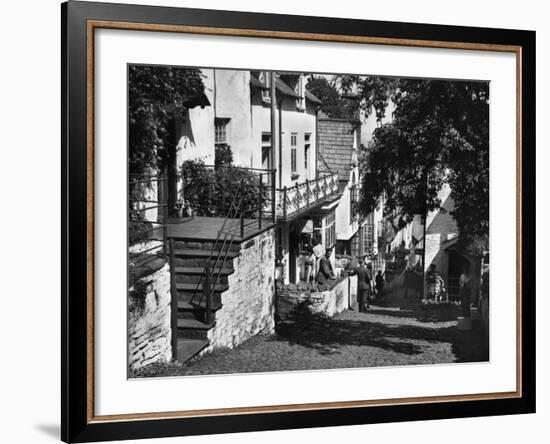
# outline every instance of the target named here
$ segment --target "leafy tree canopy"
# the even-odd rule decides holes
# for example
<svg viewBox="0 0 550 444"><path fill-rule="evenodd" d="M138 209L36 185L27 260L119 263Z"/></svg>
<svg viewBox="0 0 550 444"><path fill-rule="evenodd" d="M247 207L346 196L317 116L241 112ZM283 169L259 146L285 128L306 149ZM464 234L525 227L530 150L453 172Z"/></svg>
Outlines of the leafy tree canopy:
<svg viewBox="0 0 550 444"><path fill-rule="evenodd" d="M168 159L168 149L170 145L175 143L171 122L174 116L182 113L187 104L192 100L205 92L201 74L199 69L158 66L148 66L130 65L129 72L129 163L130 172L134 174L140 174L152 168L162 168Z"/></svg>
<svg viewBox="0 0 550 444"><path fill-rule="evenodd" d="M336 76L331 82L325 77L312 75L308 80L305 88L321 100L323 104L321 109L329 118L337 118L349 120L354 120L358 118L359 102L356 98L350 98L341 95L338 90Z"/></svg>
<svg viewBox="0 0 550 444"><path fill-rule="evenodd" d="M489 86L487 82L458 81L419 79L394 79L375 77L344 76L341 80L343 87L357 86L361 96L361 105L367 115L374 112L380 124L391 102L394 109L390 123L382 124L374 131L373 138L362 163L363 180L361 195L361 210L366 214L374 208L383 194L386 198L386 207L390 210L398 210L409 220L415 215L440 208L441 203L437 196L438 192L446 182L450 185L455 206L452 215L456 220L463 241L487 237L489 226Z"/></svg>

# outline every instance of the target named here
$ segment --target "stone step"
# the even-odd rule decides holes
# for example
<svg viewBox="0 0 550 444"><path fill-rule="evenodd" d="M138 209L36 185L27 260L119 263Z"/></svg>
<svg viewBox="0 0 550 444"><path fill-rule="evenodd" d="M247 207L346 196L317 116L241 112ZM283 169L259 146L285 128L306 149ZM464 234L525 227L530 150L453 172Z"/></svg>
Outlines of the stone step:
<svg viewBox="0 0 550 444"><path fill-rule="evenodd" d="M203 299L199 301L199 298L196 298L197 302L192 303L187 301L179 300L177 304L178 312L178 316L190 319L193 315L195 318L199 315L196 312L204 310L206 307L206 303ZM211 307L212 311L218 311L222 306L221 300L214 296Z"/></svg>
<svg viewBox="0 0 550 444"><path fill-rule="evenodd" d="M183 303L196 304L198 303L202 296L202 293L198 293L194 294L189 292L178 292L178 301ZM222 293L216 292L215 291L212 295L213 301L217 301L217 302L221 303L222 295Z"/></svg>
<svg viewBox="0 0 550 444"><path fill-rule="evenodd" d="M174 253L176 257L183 257L204 258L208 259L209 258L213 261L215 261L217 257L217 254L212 254L211 250L197 249L176 249ZM220 261L224 257L233 258L239 255L239 251L224 251L221 256Z"/></svg>
<svg viewBox="0 0 550 444"><path fill-rule="evenodd" d="M175 253L174 262L175 267L180 268L198 268L203 269L207 265L214 266L218 260L216 268L221 266L225 269L226 268L232 269L233 258L237 257L239 253L237 252L228 252L227 257L224 255L218 259L217 256L210 257L210 251L190 250L179 250Z"/></svg>
<svg viewBox="0 0 550 444"><path fill-rule="evenodd" d="M191 283L196 285L197 283L205 281L205 278L198 275L188 275L180 274L175 276L176 283ZM228 285L228 276L220 275L217 280L217 284Z"/></svg>
<svg viewBox="0 0 550 444"><path fill-rule="evenodd" d="M205 267L180 267L176 266L175 269L175 274L198 275L204 275ZM220 275L228 275L234 272L233 267L226 267L221 268L217 267L214 271L216 273L220 272Z"/></svg>
<svg viewBox="0 0 550 444"><path fill-rule="evenodd" d="M185 311L184 310L180 310L180 308L178 303L178 314L177 312L178 319L198 319L197 310L190 309ZM192 307L188 303L187 306Z"/></svg>
<svg viewBox="0 0 550 444"><path fill-rule="evenodd" d="M177 322L178 330L178 338L191 339L207 339L208 331L213 327L215 323L213 322L209 324L199 321L201 320L194 319L178 318Z"/></svg>
<svg viewBox="0 0 550 444"><path fill-rule="evenodd" d="M178 319L177 326L178 324L178 329L188 329L203 330L207 331L208 330L214 326L214 322L213 322L209 324L196 320Z"/></svg>
<svg viewBox="0 0 550 444"><path fill-rule="evenodd" d="M186 292L190 293L201 292L203 291L203 283L198 283L200 284L188 282L176 282L176 289L180 292ZM214 292L218 292L220 293L225 291L228 289L228 285L218 282L214 288L213 287Z"/></svg>
<svg viewBox="0 0 550 444"><path fill-rule="evenodd" d="M183 363L189 360L209 345L209 341L206 339L195 339L177 338L177 361Z"/></svg>
<svg viewBox="0 0 550 444"><path fill-rule="evenodd" d="M240 252L240 243L234 241L231 245L229 240L224 244L222 239L217 243L214 241L200 241L196 240L174 239L174 246L176 250L185 250L189 249L194 250L204 250L209 252L213 250L218 251L222 249L229 249L236 252Z"/></svg>

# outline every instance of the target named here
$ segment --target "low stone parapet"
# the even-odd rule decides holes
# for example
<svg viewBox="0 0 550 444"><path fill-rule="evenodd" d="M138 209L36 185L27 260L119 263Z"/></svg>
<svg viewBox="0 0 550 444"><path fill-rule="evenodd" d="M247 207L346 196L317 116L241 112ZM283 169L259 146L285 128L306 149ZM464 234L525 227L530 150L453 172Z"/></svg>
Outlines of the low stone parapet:
<svg viewBox="0 0 550 444"><path fill-rule="evenodd" d="M217 348L233 348L255 335L260 334L271 334L275 331L274 310L274 299L275 289L274 280L275 258L275 229L270 229L240 245L239 255L233 259L233 266L234 272L228 276L228 290L223 293L221 297L222 307L215 313L215 324L208 334L210 344L203 353L211 351Z"/></svg>
<svg viewBox="0 0 550 444"><path fill-rule="evenodd" d="M277 312L278 320L283 321L291 317L297 309L305 309L312 314L321 315L331 317L345 310L355 307L357 302L356 277L341 277L324 285L300 284L279 285L277 289Z"/></svg>

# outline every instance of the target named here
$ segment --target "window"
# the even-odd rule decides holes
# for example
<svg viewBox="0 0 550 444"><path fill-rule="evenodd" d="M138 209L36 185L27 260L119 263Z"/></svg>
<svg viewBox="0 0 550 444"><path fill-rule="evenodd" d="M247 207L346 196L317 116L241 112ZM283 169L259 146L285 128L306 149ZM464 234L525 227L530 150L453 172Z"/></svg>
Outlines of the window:
<svg viewBox="0 0 550 444"><path fill-rule="evenodd" d="M266 90L262 90L261 93L262 100L266 102L270 102L271 100L271 73L268 71L261 71L259 75L259 80L267 86L269 88Z"/></svg>
<svg viewBox="0 0 550 444"><path fill-rule="evenodd" d="M215 144L217 145L224 144L228 144L228 126L230 119L226 118L215 118Z"/></svg>
<svg viewBox="0 0 550 444"><path fill-rule="evenodd" d="M361 257L363 256L363 252L362 248L363 244L363 227L361 226L358 231L353 237L351 241L351 255L357 257Z"/></svg>
<svg viewBox="0 0 550 444"><path fill-rule="evenodd" d="M325 248L330 248L334 246L336 242L335 221L335 212L333 211L326 216L325 225Z"/></svg>
<svg viewBox="0 0 550 444"><path fill-rule="evenodd" d="M364 229L363 236L363 250L365 254L370 254L374 252L374 225L373 223L369 223L367 222L364 226L363 231Z"/></svg>
<svg viewBox="0 0 550 444"><path fill-rule="evenodd" d="M311 143L311 134L307 132L304 136L304 166L307 173L308 167L308 160Z"/></svg>
<svg viewBox="0 0 550 444"><path fill-rule="evenodd" d="M262 160L262 169L272 169L272 158L271 153L272 149L271 144L271 133L267 132L263 132L261 138Z"/></svg>
<svg viewBox="0 0 550 444"><path fill-rule="evenodd" d="M297 152L296 154L297 146L297 133L292 133L291 136L291 172L294 173L297 171Z"/></svg>
<svg viewBox="0 0 550 444"><path fill-rule="evenodd" d="M304 97L305 93L305 86L304 77L300 76L297 81L295 90L296 94L300 96L296 100L296 104L297 108L301 109L305 109L305 101Z"/></svg>
<svg viewBox="0 0 550 444"><path fill-rule="evenodd" d="M322 217L318 216L314 216L313 219L313 231L312 240L314 244L323 242L322 241Z"/></svg>

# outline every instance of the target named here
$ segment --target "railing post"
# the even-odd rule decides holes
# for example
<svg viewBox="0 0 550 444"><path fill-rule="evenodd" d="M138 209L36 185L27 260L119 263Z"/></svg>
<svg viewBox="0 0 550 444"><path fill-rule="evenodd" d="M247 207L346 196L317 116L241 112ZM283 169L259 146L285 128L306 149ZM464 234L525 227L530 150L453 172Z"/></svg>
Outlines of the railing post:
<svg viewBox="0 0 550 444"><path fill-rule="evenodd" d="M307 208L309 208L310 204L310 199L309 192L310 188L309 183L309 179L306 179L306 197L307 195L306 204Z"/></svg>
<svg viewBox="0 0 550 444"><path fill-rule="evenodd" d="M262 225L262 216L263 196L263 175L264 174L260 173L259 178L259 186L258 205L259 209L258 226L261 231Z"/></svg>
<svg viewBox="0 0 550 444"><path fill-rule="evenodd" d="M242 240L244 237L244 220L245 222L244 213L245 202L244 195L244 186L243 188L243 192L241 200L240 211L240 236Z"/></svg>
<svg viewBox="0 0 550 444"><path fill-rule="evenodd" d="M168 245L169 255L168 253L169 261L170 283L170 287L171 303L170 301L171 313L170 321L171 327L171 337L172 359L174 361L178 360L177 351L178 328L177 325L178 297L177 287L176 289L175 271L174 242L172 238L171 238Z"/></svg>
<svg viewBox="0 0 550 444"><path fill-rule="evenodd" d="M212 293L210 275L210 264L205 265L205 279L203 287L203 294L205 298L205 324L211 324L212 306L212 300L211 302Z"/></svg>
<svg viewBox="0 0 550 444"><path fill-rule="evenodd" d="M283 216L286 220L287 214L287 186L285 186L283 190Z"/></svg>
<svg viewBox="0 0 550 444"><path fill-rule="evenodd" d="M276 191L275 182L276 174L276 170L272 170L271 173L271 187L272 207L272 221L275 222L276 218L275 214L276 210Z"/></svg>
<svg viewBox="0 0 550 444"><path fill-rule="evenodd" d="M167 235L168 221L168 191L167 180L168 180L166 176L162 176L159 184L157 184L157 195L159 192L159 188L162 188L162 202L161 204L162 214L163 246L163 252L165 257L169 256L168 255Z"/></svg>

